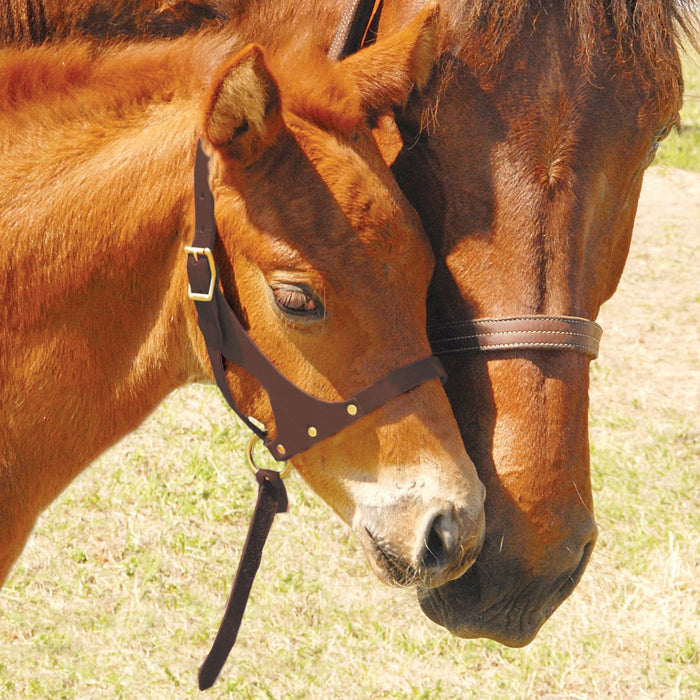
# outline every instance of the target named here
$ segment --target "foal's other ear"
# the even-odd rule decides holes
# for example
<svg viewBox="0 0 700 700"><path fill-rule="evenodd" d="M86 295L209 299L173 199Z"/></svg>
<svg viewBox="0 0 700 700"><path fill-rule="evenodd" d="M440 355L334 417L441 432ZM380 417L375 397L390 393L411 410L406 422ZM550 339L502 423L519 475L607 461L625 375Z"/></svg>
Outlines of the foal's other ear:
<svg viewBox="0 0 700 700"><path fill-rule="evenodd" d="M262 48L252 43L239 52L220 67L212 84L204 111L203 134L206 139L229 159L237 162L242 166L249 165L277 140L282 123L279 87L266 65Z"/></svg>
<svg viewBox="0 0 700 700"><path fill-rule="evenodd" d="M339 66L357 86L367 113L381 114L406 101L413 86L420 88L427 83L437 57L438 47L438 29L439 7L435 2L430 2L405 29L389 37L381 39L374 44L344 59Z"/></svg>

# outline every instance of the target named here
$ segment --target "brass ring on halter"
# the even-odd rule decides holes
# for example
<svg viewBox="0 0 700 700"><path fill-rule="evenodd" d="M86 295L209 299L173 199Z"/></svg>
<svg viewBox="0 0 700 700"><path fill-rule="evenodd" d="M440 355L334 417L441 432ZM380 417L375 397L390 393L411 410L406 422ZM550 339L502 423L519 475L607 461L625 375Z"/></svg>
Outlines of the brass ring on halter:
<svg viewBox="0 0 700 700"><path fill-rule="evenodd" d="M260 439L257 435L253 435L246 448L246 454L249 468L255 475L261 468L256 463L254 457L254 448L256 444ZM289 462L284 462L284 467L279 471L280 478L284 479L291 472L292 466Z"/></svg>

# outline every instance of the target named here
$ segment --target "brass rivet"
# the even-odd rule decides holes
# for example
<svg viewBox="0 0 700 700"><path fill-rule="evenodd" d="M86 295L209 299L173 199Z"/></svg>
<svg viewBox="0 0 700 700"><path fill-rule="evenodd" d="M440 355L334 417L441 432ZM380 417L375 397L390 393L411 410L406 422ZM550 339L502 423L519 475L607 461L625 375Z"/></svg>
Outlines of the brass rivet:
<svg viewBox="0 0 700 700"><path fill-rule="evenodd" d="M313 438L317 437L318 432L316 428L314 426L310 426L308 429L308 435Z"/></svg>
<svg viewBox="0 0 700 700"><path fill-rule="evenodd" d="M357 406L353 404L349 404L346 409L348 414L352 416L356 415L358 411L358 407Z"/></svg>
<svg viewBox="0 0 700 700"><path fill-rule="evenodd" d="M279 444L276 447L277 450L279 454L283 455L286 454L286 451L283 445Z"/></svg>

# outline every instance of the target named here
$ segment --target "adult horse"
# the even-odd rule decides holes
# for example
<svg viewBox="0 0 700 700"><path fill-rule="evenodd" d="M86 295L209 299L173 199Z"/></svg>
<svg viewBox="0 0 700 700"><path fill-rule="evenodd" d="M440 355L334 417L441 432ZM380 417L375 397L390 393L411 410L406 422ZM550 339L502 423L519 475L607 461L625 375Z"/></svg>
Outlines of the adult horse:
<svg viewBox="0 0 700 700"><path fill-rule="evenodd" d="M570 318L594 320L602 303L614 292L626 259L643 172L663 136L677 123L682 84L677 45L682 29L693 35L695 4L678 0L442 0L441 58L426 89L417 93L395 115L407 145L392 168L402 188L421 215L436 255L436 269L429 296L429 325L451 377L447 389L466 447L486 488L487 539L476 564L458 581L419 594L428 616L464 637L487 636L513 646L526 644L580 580L596 540L589 469L588 414L588 361L595 352L595 340L583 336L593 327ZM211 1L209 13L226 18L250 5L252 14L265 15L268 26L315 25L315 36L328 48L346 4L345 0L290 3ZM378 34L392 34L416 15L424 0L384 0ZM473 324L474 319L524 316L525 335L511 333L512 323ZM95 31L79 12L72 19L85 31ZM503 344L483 335L484 329L502 333ZM557 337L573 338L566 349L555 349ZM491 352L476 352L481 343L491 343ZM568 318L553 326L549 316ZM194 6L207 6L207 0L192 0ZM571 351L580 344L586 352Z"/></svg>
<svg viewBox="0 0 700 700"><path fill-rule="evenodd" d="M487 539L476 563L463 577L440 588L419 592L423 609L432 618L462 637L487 636L516 647L530 642L549 615L577 585L597 539L590 482L587 426L589 361L596 348L547 349L567 323L553 328L547 317L579 317L592 321L618 284L627 256L643 174L663 137L677 124L682 95L682 79L677 45L681 30L694 22L693 4L669 0L652 2L507 0L454 2L443 2L442 68L425 91L418 93L398 118L405 135L417 134L414 145L403 152L393 169L400 184L421 215L438 260L429 297L429 318L436 352L442 350L450 378L448 394L469 453L486 488ZM500 324L472 323L473 319L536 316L523 324L534 343L508 349L509 335L490 352L478 352L475 336ZM412 16L418 3L386 0L379 34L394 32ZM570 320L571 337L587 341L577 329L591 327ZM537 327L556 331L538 337Z"/></svg>
<svg viewBox="0 0 700 700"><path fill-rule="evenodd" d="M432 252L415 213L402 197L366 125L367 116L404 100L411 85L425 83L434 58L436 13L429 9L396 36L337 65L296 43L267 53L239 36L207 31L173 40L100 48L81 42L0 52L0 129L3 157L0 185L0 286L3 300L0 321L0 582L4 580L42 509L100 452L133 428L172 390L188 381L209 380L212 369L188 295L183 248L193 237L193 164L198 133L208 157L218 237L211 250L190 249L189 263L211 274L210 289L191 291L199 306L212 298L237 310L214 320L226 348L233 338L248 353L261 351L291 383L296 404L282 409L303 414L311 396L323 400L321 420L330 410L358 418L340 432L324 437L322 424L308 423L305 439L318 442L292 460L313 486L356 531L378 575L395 584L438 585L462 573L474 560L483 536L483 489L462 445L430 351L425 329L425 299L433 265ZM224 374L239 410L267 426L274 448L283 453L279 405L250 372L230 362ZM422 366L420 378L406 382L405 369ZM386 376L395 390L387 402Z"/></svg>

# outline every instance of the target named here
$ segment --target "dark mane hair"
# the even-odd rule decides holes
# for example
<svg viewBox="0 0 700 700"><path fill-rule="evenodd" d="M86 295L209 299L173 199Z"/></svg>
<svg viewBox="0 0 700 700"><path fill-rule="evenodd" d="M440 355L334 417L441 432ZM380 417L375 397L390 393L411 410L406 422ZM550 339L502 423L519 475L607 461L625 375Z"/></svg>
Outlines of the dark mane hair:
<svg viewBox="0 0 700 700"><path fill-rule="evenodd" d="M255 27L261 42L267 45L282 33L309 26L325 26L331 13L320 3L279 2L279 0L0 0L0 45L21 46L35 45L73 37L89 37L101 41L172 38L207 27L221 27L244 18Z"/></svg>

